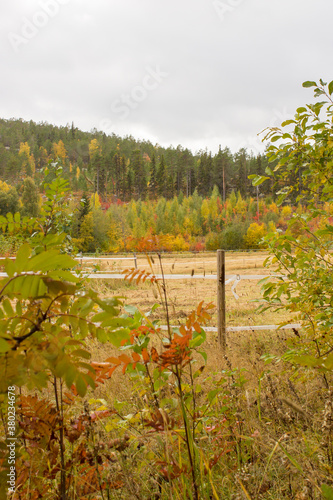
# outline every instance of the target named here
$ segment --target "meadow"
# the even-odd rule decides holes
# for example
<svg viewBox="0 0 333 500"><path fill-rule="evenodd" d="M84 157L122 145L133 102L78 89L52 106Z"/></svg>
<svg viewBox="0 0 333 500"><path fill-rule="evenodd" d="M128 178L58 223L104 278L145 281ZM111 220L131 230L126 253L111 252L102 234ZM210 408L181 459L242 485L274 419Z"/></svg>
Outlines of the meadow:
<svg viewBox="0 0 333 500"><path fill-rule="evenodd" d="M161 259L164 274L188 274L183 280L167 280L165 296L162 281L133 283L128 280L109 280L91 279L90 284L99 295L98 304L105 312L98 313L95 320L103 318L118 296L124 298L123 316L105 320L113 325L128 325L130 333L118 338L90 335L74 353L88 359L94 370L95 390L78 384L69 391L65 385L71 365L63 357L62 347L55 358L56 343L64 336L62 319L59 332L48 348L35 349L29 374L36 369L34 383L38 385L37 356L57 365L52 370L59 376L38 391L23 387L18 400L17 411L20 435L17 444L17 491L11 498L16 500L55 499L105 500L210 499L243 500L322 499L323 484L331 484L332 458L332 396L327 390L327 378L301 369L295 370L281 359L296 331L269 330L228 332L226 351L218 345L216 332L205 332L206 326L216 326L216 280L191 278L192 274L216 274L216 254L189 254L162 254ZM257 310L260 293L258 282L243 279L236 287L239 300L234 297L230 283L227 287L227 326L271 324L286 320L286 315L269 312L258 314ZM269 274L262 264L267 255L262 252L230 253L226 256L226 275ZM134 264L109 257L99 261L83 261L85 271L120 273ZM137 267L160 275L159 256L150 255L151 268L144 256L138 255ZM88 301L79 299L75 311L81 318L79 323L71 322L73 328L82 328L82 316L94 313ZM172 326L179 327L171 333L159 331L158 324L166 324L166 310ZM76 343L69 328L69 343ZM207 310L202 301L214 304ZM64 301L64 291L61 287L59 298ZM160 307L154 310L153 304L160 302ZM7 469L1 469L1 481ZM2 412L3 424L7 415Z"/></svg>
<svg viewBox="0 0 333 500"><path fill-rule="evenodd" d="M202 491L197 498L271 500L287 498L301 500L325 498L319 486L323 481L330 484L329 478L332 467L332 444L328 421L332 414L328 414L327 389L324 378L312 376L300 369L295 372L288 364L282 365L281 357L297 332L290 330L233 331L227 334L227 351L221 351L215 332L209 332L201 347L207 356L207 364L203 364L201 355L192 352L196 376L197 406L205 401L210 408L206 415L204 427L196 430L197 441L214 465L210 477L206 477L204 455L199 456ZM178 469L183 460L180 453L171 467L174 472L165 473L163 487L152 497L147 492L152 478L122 456L120 469L131 479L122 490L113 492L112 498L194 498ZM275 324L287 320L285 312L266 312L258 315L257 309L261 295L258 282L243 279L237 286L238 301L231 291L232 282L227 287L226 299L227 309L227 326L249 326ZM216 303L216 280L195 280L190 278L166 281L170 322L174 326L182 325L201 300ZM145 402L140 399L147 394L139 381L118 371L107 385L97 389L97 398L122 409L130 417L124 425L132 439L136 418L144 413ZM137 284L119 280L107 281L93 280L93 285L104 296L121 295L126 296L126 303L136 305L141 311L148 311L157 300L156 287L149 283ZM164 274L216 274L216 253L161 255ZM275 269L265 269L263 262L267 256L266 252L229 252L226 257L226 274L268 274ZM175 389L170 383L162 391L161 407L172 414L172 404ZM103 347L91 345L93 359L97 361L116 354L116 350L110 346ZM101 262L101 271L124 271L131 262L110 260ZM152 272L145 256L137 256L138 268ZM173 437L165 430L166 449L175 454ZM152 315L164 325L163 308L159 308ZM216 312L214 308L207 326L216 326ZM161 274L158 259L155 254L153 267L156 274ZM151 441L152 451L149 457L156 460L154 445ZM185 375L185 384L194 383L189 375ZM158 347L160 339L152 342ZM146 472L151 469L145 461Z"/></svg>
<svg viewBox="0 0 333 500"><path fill-rule="evenodd" d="M217 261L217 252L202 252L198 253L179 253L174 254L162 253L160 262L157 254L149 254L150 264L145 254L137 254L137 266L139 270L143 270L160 276L162 263L163 273L168 276L177 275L185 275L180 279L166 279L166 284L170 313L171 324L177 326L196 306L200 301L211 302L216 306L217 294L217 284L216 279L209 279L209 276L216 275ZM226 277L226 303L227 327L270 325L277 324L281 321L285 321L285 313L269 311L259 315L256 313L261 297L261 287L258 280L253 279L249 280L243 279L238 281L233 293L232 288L235 284L235 280L230 281L230 276L263 275L273 274L274 270L265 268L263 264L268 255L265 251L250 251L248 252L226 252ZM133 304L144 311L149 309L157 299L155 289L148 282L136 284L117 279L93 280L93 286L104 295L112 294L121 292L126 298L126 303ZM106 259L105 255L101 260L85 261L83 268L93 271L97 268L97 272L122 273L126 269L134 268L134 261ZM212 312L212 317L207 326L212 327L217 327L217 314L215 308ZM197 275L205 275L205 279L196 278ZM159 311L154 315L159 318Z"/></svg>

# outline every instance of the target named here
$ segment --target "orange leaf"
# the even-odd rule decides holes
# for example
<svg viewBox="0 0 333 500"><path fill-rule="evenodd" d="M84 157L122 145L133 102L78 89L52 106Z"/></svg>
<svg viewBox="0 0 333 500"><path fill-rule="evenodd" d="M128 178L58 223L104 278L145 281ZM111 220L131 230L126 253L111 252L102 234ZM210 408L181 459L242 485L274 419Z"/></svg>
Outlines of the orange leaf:
<svg viewBox="0 0 333 500"><path fill-rule="evenodd" d="M140 355L138 353L134 352L132 353L132 357L135 362L139 362L141 359Z"/></svg>
<svg viewBox="0 0 333 500"><path fill-rule="evenodd" d="M198 306L197 309L197 315L200 316L202 310L203 302L204 301L201 301Z"/></svg>
<svg viewBox="0 0 333 500"><path fill-rule="evenodd" d="M106 362L107 360L107 362L119 365L121 363L120 356L119 358L113 357L109 357L111 358L107 358Z"/></svg>
<svg viewBox="0 0 333 500"><path fill-rule="evenodd" d="M182 324L179 329L179 330L182 335L186 335L186 333L187 333L185 328Z"/></svg>
<svg viewBox="0 0 333 500"><path fill-rule="evenodd" d="M109 367L110 366L110 362L91 362L91 366L96 370L103 370Z"/></svg>
<svg viewBox="0 0 333 500"><path fill-rule="evenodd" d="M118 359L119 360L124 363L127 364L129 364L131 362L131 358L127 355L125 354L123 354L119 356Z"/></svg>
<svg viewBox="0 0 333 500"><path fill-rule="evenodd" d="M151 352L151 354L152 358L155 363L158 363L159 359L159 356L157 351L156 348L152 347Z"/></svg>
<svg viewBox="0 0 333 500"><path fill-rule="evenodd" d="M111 376L116 369L119 365L115 365L115 366L111 368L108 372L109 377L111 377Z"/></svg>
<svg viewBox="0 0 333 500"><path fill-rule="evenodd" d="M193 328L197 331L195 332L201 333L201 328L198 322L196 322L193 324Z"/></svg>
<svg viewBox="0 0 333 500"><path fill-rule="evenodd" d="M142 356L145 364L146 364L150 361L150 357L146 348L145 347L142 351Z"/></svg>

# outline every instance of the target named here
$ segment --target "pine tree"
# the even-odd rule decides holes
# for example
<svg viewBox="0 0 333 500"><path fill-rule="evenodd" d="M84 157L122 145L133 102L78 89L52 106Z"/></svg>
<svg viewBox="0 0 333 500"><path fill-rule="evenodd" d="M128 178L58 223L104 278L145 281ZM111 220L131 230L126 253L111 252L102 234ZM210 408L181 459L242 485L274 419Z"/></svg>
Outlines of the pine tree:
<svg viewBox="0 0 333 500"><path fill-rule="evenodd" d="M144 168L141 152L140 150L136 149L132 153L130 162L134 176L134 183L137 193L138 198L142 197L146 194L147 186L147 181Z"/></svg>
<svg viewBox="0 0 333 500"><path fill-rule="evenodd" d="M197 185L199 194L203 196L207 196L212 188L213 187L212 182L212 158L211 153L209 154L206 152L201 154L198 165Z"/></svg>
<svg viewBox="0 0 333 500"><path fill-rule="evenodd" d="M232 176L231 174L233 166L233 158L231 152L227 147L222 150L220 145L219 150L217 154L214 159L213 166L213 184L217 186L219 190L222 195L223 202L225 202L227 195L233 187L232 182Z"/></svg>
<svg viewBox="0 0 333 500"><path fill-rule="evenodd" d="M150 172L149 189L150 195L152 199L156 199L157 189L157 178L156 161L155 154L153 154L151 161L150 168Z"/></svg>
<svg viewBox="0 0 333 500"><path fill-rule="evenodd" d="M39 213L39 198L38 189L34 182L32 178L29 177L24 180L23 191L21 200L23 205L22 210L22 215L27 215L33 217L37 217Z"/></svg>
<svg viewBox="0 0 333 500"><path fill-rule="evenodd" d="M157 191L159 196L166 196L166 190L167 180L166 167L164 157L162 154L160 161L157 173Z"/></svg>
<svg viewBox="0 0 333 500"><path fill-rule="evenodd" d="M91 209L90 203L90 199L88 193L85 191L82 195L82 197L80 203L80 207L78 213L78 219L80 223L84 217L90 213Z"/></svg>
<svg viewBox="0 0 333 500"><path fill-rule="evenodd" d="M236 174L235 178L236 184L236 189L240 192L243 197L248 195L249 191L250 183L248 179L247 156L247 151L243 148L236 153L235 158L235 162Z"/></svg>

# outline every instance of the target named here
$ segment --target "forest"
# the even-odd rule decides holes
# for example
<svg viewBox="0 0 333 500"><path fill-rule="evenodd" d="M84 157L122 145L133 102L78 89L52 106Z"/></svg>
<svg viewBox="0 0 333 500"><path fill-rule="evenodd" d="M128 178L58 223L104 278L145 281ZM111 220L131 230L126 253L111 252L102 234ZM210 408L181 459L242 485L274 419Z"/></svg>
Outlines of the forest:
<svg viewBox="0 0 333 500"><path fill-rule="evenodd" d="M107 135L101 131L82 132L74 126L58 127L49 124L0 119L0 177L17 186L24 176L35 178L39 182L41 172L50 159L60 159L63 165L65 177L69 179L72 192L88 191L97 193L106 202L115 199L126 202L132 199L164 197L170 199L182 193L187 197L192 195L196 189L198 194L205 197L211 194L216 185L224 201L232 191L239 191L243 197L254 196L255 192L248 178L250 174L263 174L267 165L267 158L263 155L253 156L243 148L233 155L226 146L213 155L207 151L200 151L196 155L180 146L164 148L146 141L137 141L131 136L122 138L115 135ZM266 185L262 194L268 194L271 188Z"/></svg>
<svg viewBox="0 0 333 500"><path fill-rule="evenodd" d="M259 187L253 186L250 177L264 175L268 167L267 155L255 156L243 149L234 154L226 147L214 155L203 150L195 155L180 146L165 148L146 142L137 141L132 137L108 136L94 129L91 133L79 131L75 126L57 127L50 124L1 119L0 127L0 216L18 212L25 217L37 216L41 212L45 193L44 184L54 178L60 167L62 176L68 183L64 224L75 248L83 253L133 251L195 251L225 249L255 249L264 235L274 227L284 230L293 212L302 213L305 207L295 202L297 193L292 193L281 207L276 204L277 192L285 183L294 181L292 172L282 181L270 181ZM10 239L2 237L2 252L9 254L20 242L13 235Z"/></svg>

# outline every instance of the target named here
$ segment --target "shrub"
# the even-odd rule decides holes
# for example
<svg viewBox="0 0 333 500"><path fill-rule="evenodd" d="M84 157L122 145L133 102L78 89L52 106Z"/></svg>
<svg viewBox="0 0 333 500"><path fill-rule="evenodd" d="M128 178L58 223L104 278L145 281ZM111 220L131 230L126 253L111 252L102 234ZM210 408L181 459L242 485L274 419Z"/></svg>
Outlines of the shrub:
<svg viewBox="0 0 333 500"><path fill-rule="evenodd" d="M249 248L259 248L261 239L266 235L266 228L264 224L252 223L249 227L247 231L247 233L244 239L246 247Z"/></svg>
<svg viewBox="0 0 333 500"><path fill-rule="evenodd" d="M222 244L222 233L219 233L211 232L207 235L206 240L206 250L209 250L214 251L220 249Z"/></svg>
<svg viewBox="0 0 333 500"><path fill-rule="evenodd" d="M233 250L242 249L245 247L244 238L246 234L247 230L247 223L236 223L225 228L222 233L222 240L220 248L227 250Z"/></svg>

